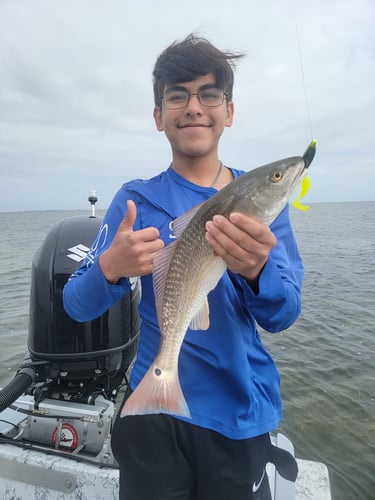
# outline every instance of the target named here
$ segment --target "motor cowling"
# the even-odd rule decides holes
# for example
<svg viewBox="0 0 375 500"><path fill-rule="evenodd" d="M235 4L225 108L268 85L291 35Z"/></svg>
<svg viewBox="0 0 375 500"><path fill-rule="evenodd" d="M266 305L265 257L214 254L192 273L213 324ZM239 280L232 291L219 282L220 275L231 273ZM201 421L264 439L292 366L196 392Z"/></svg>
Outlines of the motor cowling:
<svg viewBox="0 0 375 500"><path fill-rule="evenodd" d="M93 381L101 379L99 385L103 385L103 377L107 380L114 380L117 374L126 372L134 357L137 347L140 325L138 306L140 298L140 280L134 280L130 291L103 314L90 321L78 322L69 317L64 309L62 299L63 289L71 273L75 271L85 258L102 222L102 217L75 216L63 220L52 227L33 259L32 268L30 304L28 347L33 366L40 362L39 378L58 379L59 386L64 381L89 381L93 391Z"/></svg>

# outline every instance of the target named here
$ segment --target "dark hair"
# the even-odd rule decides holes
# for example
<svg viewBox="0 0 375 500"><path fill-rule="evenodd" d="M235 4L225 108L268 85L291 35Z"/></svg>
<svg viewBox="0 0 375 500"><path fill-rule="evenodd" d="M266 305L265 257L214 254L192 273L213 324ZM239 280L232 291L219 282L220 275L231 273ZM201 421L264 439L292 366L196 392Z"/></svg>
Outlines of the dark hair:
<svg viewBox="0 0 375 500"><path fill-rule="evenodd" d="M161 107L161 98L167 84L186 82L191 81L201 76L211 73L215 74L215 82L218 88L222 88L226 94L228 102L232 100L234 78L233 69L235 65L233 61L242 57L243 54L228 52L222 52L205 39L191 34L180 42L175 41L161 53L156 62L153 73L153 82L155 105Z"/></svg>

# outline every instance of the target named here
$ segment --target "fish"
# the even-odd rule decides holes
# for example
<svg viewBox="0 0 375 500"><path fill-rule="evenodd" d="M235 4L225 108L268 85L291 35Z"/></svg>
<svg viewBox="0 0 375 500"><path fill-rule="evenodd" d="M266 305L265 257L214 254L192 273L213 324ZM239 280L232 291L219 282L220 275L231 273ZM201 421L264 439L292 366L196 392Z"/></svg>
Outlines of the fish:
<svg viewBox="0 0 375 500"><path fill-rule="evenodd" d="M214 289L226 270L226 265L223 259L215 254L206 239L205 224L218 214L228 217L232 212L238 212L255 217L269 225L283 209L299 182L305 177L307 169L312 160L311 148L315 148L312 142L304 155L287 158L254 169L241 175L200 205L195 207L173 221L173 229L177 240L157 252L153 261L153 284L157 314L161 337L159 351L154 361L138 385L125 402L121 412L122 416L164 413L191 419L191 414L178 379L178 362L180 350L187 330L207 330L209 326L209 306L207 297L210 291Z"/></svg>

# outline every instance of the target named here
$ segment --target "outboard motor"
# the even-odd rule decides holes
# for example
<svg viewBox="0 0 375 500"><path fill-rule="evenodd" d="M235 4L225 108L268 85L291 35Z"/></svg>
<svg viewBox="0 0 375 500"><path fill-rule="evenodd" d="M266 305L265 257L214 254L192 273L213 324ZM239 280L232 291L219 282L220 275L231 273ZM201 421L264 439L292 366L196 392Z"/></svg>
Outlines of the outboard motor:
<svg viewBox="0 0 375 500"><path fill-rule="evenodd" d="M12 426L2 429L0 420L0 436L17 438L61 449L64 445L63 435L76 435L69 446L70 452L80 446L88 453L103 454L103 445L107 443L115 410L116 395L121 387L127 383L126 373L133 360L137 348L140 326L138 307L141 292L139 279L133 279L130 291L102 315L90 321L80 323L70 318L64 310L62 301L63 289L69 277L79 266L85 258L96 235L101 227L102 217L96 217L93 206L98 198L90 194L89 200L92 206L91 216L77 216L65 219L53 226L33 258L31 285L28 348L28 352L15 377L0 393L0 416L7 422L12 421ZM43 418L35 416L35 412L43 413Z"/></svg>
<svg viewBox="0 0 375 500"><path fill-rule="evenodd" d="M108 398L116 389L133 359L137 345L140 324L137 308L140 296L139 283L135 280L129 293L96 319L82 323L75 321L68 316L63 307L62 299L63 289L68 278L84 259L94 238L100 227L101 218L77 216L60 221L51 229L33 260L32 269L28 347L33 366L37 368L37 381L48 380L48 393L64 393L65 398L69 397L83 402L89 400L92 395L104 390Z"/></svg>

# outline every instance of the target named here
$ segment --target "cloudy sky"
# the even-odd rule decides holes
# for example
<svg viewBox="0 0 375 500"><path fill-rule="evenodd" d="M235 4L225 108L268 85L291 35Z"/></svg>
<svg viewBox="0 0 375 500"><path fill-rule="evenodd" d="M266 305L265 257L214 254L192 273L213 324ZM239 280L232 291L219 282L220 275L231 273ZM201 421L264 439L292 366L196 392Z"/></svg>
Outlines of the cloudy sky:
<svg viewBox="0 0 375 500"><path fill-rule="evenodd" d="M153 105L151 73L156 58L166 46L194 31L208 38L218 47L248 54L238 64L234 93L235 124L223 134L220 155L225 164L246 170L284 157L302 154L313 136L318 140L318 152L310 171L311 189L305 202L375 200L375 34L375 0L240 0L191 0L187 3L173 0L0 0L0 211L63 209L86 209L89 190L95 188L99 196L98 208L106 208L122 182L135 177L149 177L166 168L170 161L170 147L162 133L156 131L152 116Z"/></svg>

